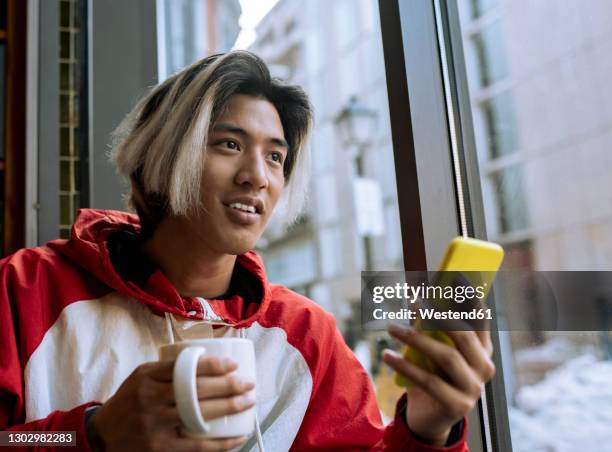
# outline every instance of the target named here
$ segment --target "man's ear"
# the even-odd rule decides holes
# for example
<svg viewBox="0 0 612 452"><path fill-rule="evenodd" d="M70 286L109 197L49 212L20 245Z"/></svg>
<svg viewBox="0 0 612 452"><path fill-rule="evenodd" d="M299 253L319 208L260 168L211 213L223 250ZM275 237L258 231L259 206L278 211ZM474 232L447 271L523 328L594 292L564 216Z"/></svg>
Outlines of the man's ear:
<svg viewBox="0 0 612 452"><path fill-rule="evenodd" d="M128 201L128 206L136 211L140 211L146 215L147 217L151 217L151 213L145 201L141 185L133 175L131 178L131 192L130 197Z"/></svg>

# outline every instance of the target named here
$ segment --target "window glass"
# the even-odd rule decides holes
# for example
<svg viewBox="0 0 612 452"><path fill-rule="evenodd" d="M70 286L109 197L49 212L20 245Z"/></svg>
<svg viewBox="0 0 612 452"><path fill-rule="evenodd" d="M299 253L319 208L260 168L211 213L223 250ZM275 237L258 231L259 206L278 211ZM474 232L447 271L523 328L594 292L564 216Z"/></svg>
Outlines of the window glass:
<svg viewBox="0 0 612 452"><path fill-rule="evenodd" d="M300 256L299 248L309 242L316 255L316 271L299 281L299 285L287 284L293 290L306 286L310 297L333 314L343 335L372 377L377 388L391 388L379 400L382 411L391 417L401 390L389 382L390 375L383 374L376 336L364 333L360 320L360 271L367 268L389 270L402 269L402 247L395 181L381 33L377 0L343 0L331 2L323 0L279 0L256 27L256 38L248 49L263 57L272 68L283 68L284 79L304 86L315 109L315 124L310 146L312 171L309 204L300 224L283 231L269 228L258 248L269 268L284 268L285 273L299 273L299 267L293 266L290 259L283 261L282 256ZM364 125L369 129L348 138L341 135L338 120L341 111L351 106L351 98L374 115L373 122ZM375 218L368 212L377 212Z"/></svg>
<svg viewBox="0 0 612 452"><path fill-rule="evenodd" d="M517 130L514 115L512 92L506 91L505 92L495 95L483 101L480 106L481 114L484 116L485 122L488 153L491 159L494 159L517 150Z"/></svg>
<svg viewBox="0 0 612 452"><path fill-rule="evenodd" d="M59 191L58 195L60 200L60 222L58 226L61 237L65 238L69 235L69 231L79 207L79 196L81 188L78 176L80 172L78 132L79 122L79 99L78 94L80 87L80 57L81 33L79 19L82 6L82 0L59 0L60 16L59 38L60 50L59 68L60 80L59 116L60 158Z"/></svg>
<svg viewBox="0 0 612 452"><path fill-rule="evenodd" d="M507 76L507 59L505 55L505 50L502 37L501 22L496 21L474 35L473 40L474 49L478 58L478 65L479 79L481 86L487 86L501 80Z"/></svg>
<svg viewBox="0 0 612 452"><path fill-rule="evenodd" d="M359 36L360 32L359 16L357 15L364 6L355 4L358 3L351 0L338 0L328 5L333 9L333 28L329 30L335 37L335 45L338 50L342 51L349 45Z"/></svg>
<svg viewBox="0 0 612 452"><path fill-rule="evenodd" d="M313 188L316 190L317 219L320 224L333 224L338 222L338 214L339 208L337 200L337 190L335 184L335 175L331 172L317 177L318 181Z"/></svg>
<svg viewBox="0 0 612 452"><path fill-rule="evenodd" d="M311 180L307 208L295 224L283 226L281 214L272 219L256 250L264 259L269 279L307 296L333 314L344 337L371 376L379 392L383 387L379 400L382 411L390 418L402 389L390 383L391 372L384 373L377 334L363 332L360 315L360 271L366 269L398 270L403 268L402 247L396 189L381 33L377 0L342 0L331 2L324 0L276 0L206 2L199 0L162 0L160 64L160 76L164 77L207 54L237 48L250 50L264 59L271 69L272 75L301 86L306 90L315 111L314 129L309 143ZM352 112L366 110L373 120L361 122L358 112L351 119L363 125L351 136L341 136L340 112L350 108ZM225 30L226 41L215 38L215 30ZM235 42L228 45L230 33L233 29ZM194 23L202 23L204 16L206 27L194 27Z"/></svg>
<svg viewBox="0 0 612 452"><path fill-rule="evenodd" d="M160 0L158 11L159 16L158 25L159 42L158 57L160 79L164 79L168 76L197 60L211 53L230 50L234 44L240 30L239 23L241 8L238 0L209 1L195 0Z"/></svg>
<svg viewBox="0 0 612 452"><path fill-rule="evenodd" d="M320 269L321 277L332 279L337 276L341 269L342 252L340 231L338 226L334 226L330 227L321 227L319 233L319 248L321 257L320 264Z"/></svg>
<svg viewBox="0 0 612 452"><path fill-rule="evenodd" d="M490 10L497 4L499 0L469 0L470 4L471 13L473 18L476 18L486 13Z"/></svg>
<svg viewBox="0 0 612 452"><path fill-rule="evenodd" d="M506 250L505 269L554 270L612 270L612 152L612 91L608 88L612 74L612 2L555 2L554 7L545 2L460 0L463 39L487 225L489 238L502 244ZM604 308L600 332L501 332L501 354L506 387L513 451L603 450L612 439L612 385L603 382L612 381L612 317ZM507 317L529 310L529 299L522 303L503 307ZM501 293L497 302L505 302Z"/></svg>
<svg viewBox="0 0 612 452"><path fill-rule="evenodd" d="M507 233L527 228L528 224L527 210L522 173L522 169L520 165L514 165L492 173L490 177L495 191L495 196L492 208L497 210L496 214L498 227L496 232L503 233Z"/></svg>
<svg viewBox="0 0 612 452"><path fill-rule="evenodd" d="M268 263L266 269L269 278L277 283L298 288L302 288L311 283L316 276L317 265L315 248L312 242L296 240L291 248L281 247L276 251L273 246L269 246Z"/></svg>

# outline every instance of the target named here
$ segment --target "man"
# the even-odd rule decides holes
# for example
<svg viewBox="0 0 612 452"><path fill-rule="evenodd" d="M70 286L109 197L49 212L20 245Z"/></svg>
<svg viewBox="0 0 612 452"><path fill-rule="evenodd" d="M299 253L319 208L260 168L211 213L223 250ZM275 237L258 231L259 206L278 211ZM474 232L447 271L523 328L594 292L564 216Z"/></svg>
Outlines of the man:
<svg viewBox="0 0 612 452"><path fill-rule="evenodd" d="M398 326L390 331L393 336L427 354L448 373L448 382L416 367L389 350L384 361L418 385L399 401L394 422L383 428L370 380L337 331L333 317L309 300L281 286L268 284L261 260L252 251L279 200L287 194L287 208L297 210L303 190L304 145L313 119L308 99L300 88L271 79L266 65L253 54L239 51L208 57L168 79L142 100L119 128L112 157L120 173L132 180L131 203L139 216L109 211L82 210L67 241L59 240L39 248L23 250L2 261L0 399L0 427L12 430L76 430L78 448L106 450L223 450L254 447L257 438L202 439L184 438L177 433L180 423L172 388L172 362L158 362L158 349L175 335L180 339L245 335L254 342L257 364L257 381L238 381L230 375L237 362L201 357L198 369L198 395L205 420L257 406L259 447L274 450L390 450L431 451L447 444L453 452L465 450L466 423L462 419L478 399L482 386L493 374L489 335L471 332L450 333L458 347L454 349ZM245 394L256 385L257 401Z"/></svg>

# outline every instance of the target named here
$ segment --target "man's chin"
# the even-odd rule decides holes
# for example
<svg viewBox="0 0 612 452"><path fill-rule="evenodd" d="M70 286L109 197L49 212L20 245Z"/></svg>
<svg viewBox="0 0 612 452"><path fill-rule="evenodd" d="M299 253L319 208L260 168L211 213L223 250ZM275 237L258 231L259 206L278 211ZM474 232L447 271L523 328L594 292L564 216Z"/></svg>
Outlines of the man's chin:
<svg viewBox="0 0 612 452"><path fill-rule="evenodd" d="M256 244L256 240L248 239L250 240L240 239L230 241L226 244L227 254L240 255L252 250L253 250Z"/></svg>
<svg viewBox="0 0 612 452"><path fill-rule="evenodd" d="M244 254L252 250L253 250L254 247L243 247L239 248L234 248L232 252L228 254L236 255L236 256Z"/></svg>

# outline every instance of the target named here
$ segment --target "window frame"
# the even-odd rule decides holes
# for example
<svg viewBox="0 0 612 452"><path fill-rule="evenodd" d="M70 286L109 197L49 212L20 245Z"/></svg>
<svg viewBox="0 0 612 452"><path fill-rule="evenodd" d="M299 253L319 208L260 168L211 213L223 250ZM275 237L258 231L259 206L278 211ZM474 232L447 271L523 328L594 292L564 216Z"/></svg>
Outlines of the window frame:
<svg viewBox="0 0 612 452"><path fill-rule="evenodd" d="M449 240L463 231L473 238L487 239L485 217L464 57L458 7L456 2L441 0L417 2L397 0L379 0L392 138L393 143L405 271L435 270ZM500 348L500 337L493 323L491 335L494 348L493 360L497 368L496 376L486 385L481 399L469 415L468 445L471 451L512 451Z"/></svg>

